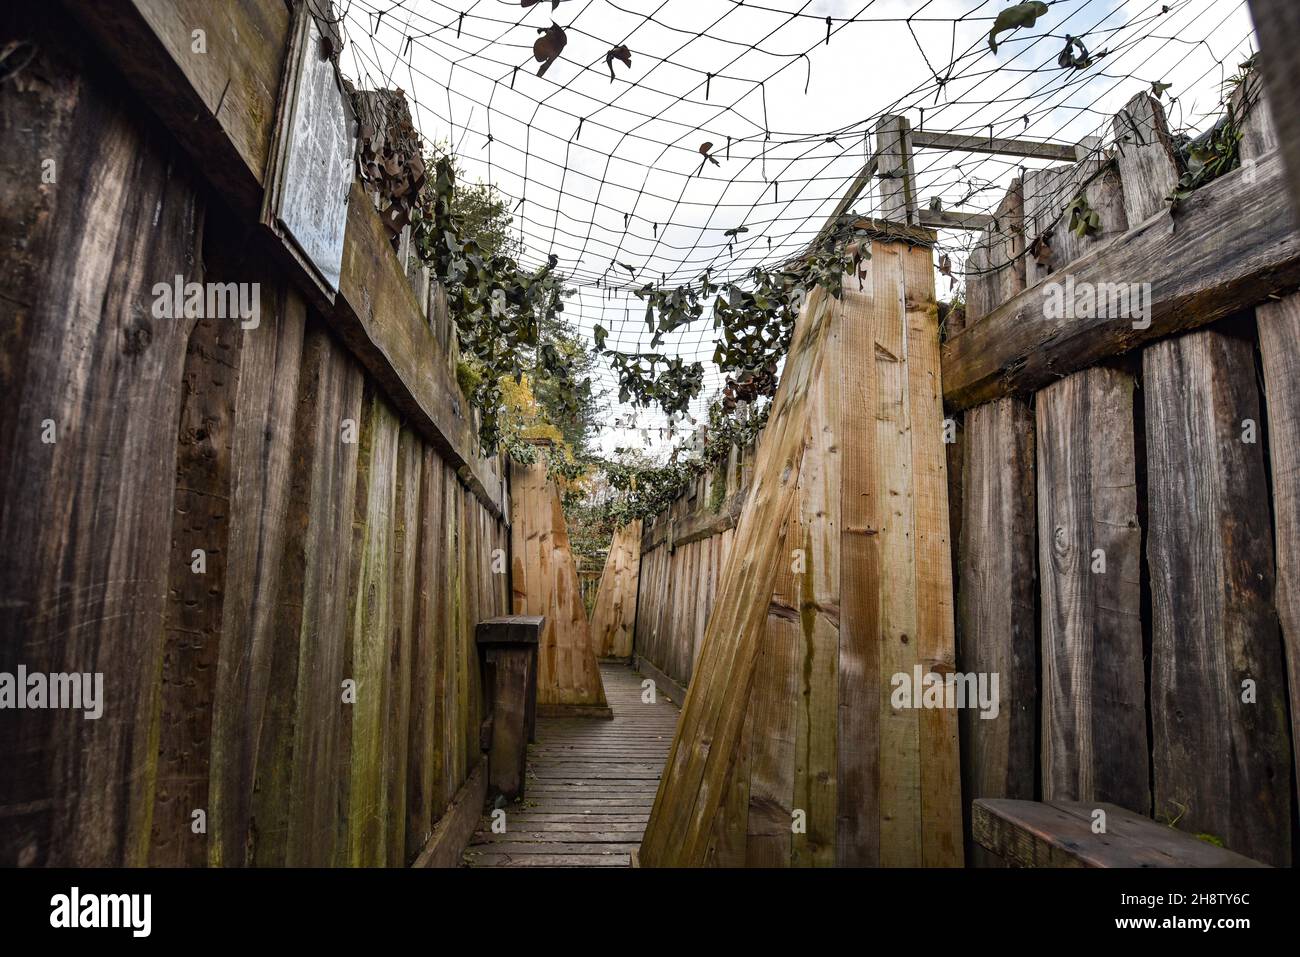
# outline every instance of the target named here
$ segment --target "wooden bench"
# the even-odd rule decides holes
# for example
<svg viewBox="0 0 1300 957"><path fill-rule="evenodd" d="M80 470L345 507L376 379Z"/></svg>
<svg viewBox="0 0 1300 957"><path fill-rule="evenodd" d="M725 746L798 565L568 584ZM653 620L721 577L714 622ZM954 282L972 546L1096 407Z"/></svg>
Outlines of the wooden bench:
<svg viewBox="0 0 1300 957"><path fill-rule="evenodd" d="M977 799L972 806L972 831L975 842L998 857L1004 865L1014 867L1058 867L1157 868L1180 867L1211 868L1263 867L1268 866L1110 803L1040 802L999 799ZM1093 832L1094 812L1099 809L1105 812L1105 833Z"/></svg>

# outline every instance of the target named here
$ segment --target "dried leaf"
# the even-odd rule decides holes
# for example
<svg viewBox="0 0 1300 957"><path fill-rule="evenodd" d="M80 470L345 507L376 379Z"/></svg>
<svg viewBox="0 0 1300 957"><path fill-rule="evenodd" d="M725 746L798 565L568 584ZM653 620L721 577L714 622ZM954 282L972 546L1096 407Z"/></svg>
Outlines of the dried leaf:
<svg viewBox="0 0 1300 957"><path fill-rule="evenodd" d="M1053 251L1050 244L1052 234L1050 230L1041 235L1031 244L1029 251L1039 266L1048 267L1053 257Z"/></svg>
<svg viewBox="0 0 1300 957"><path fill-rule="evenodd" d="M720 163L710 154L713 146L712 142L706 142L700 145L699 151L706 161L712 162L716 166L720 166ZM703 160L701 165L703 167Z"/></svg>
<svg viewBox="0 0 1300 957"><path fill-rule="evenodd" d="M992 52L996 54L998 49L997 34L1020 27L1033 27L1038 17L1048 14L1048 5L1040 0L1030 0L1002 10L997 16L989 35L989 45Z"/></svg>
<svg viewBox="0 0 1300 957"><path fill-rule="evenodd" d="M535 60L542 64L537 73L539 77L543 76L550 66L560 55L567 43L567 35L563 29L553 22L549 28L539 28L538 33L543 34L534 41L533 50Z"/></svg>
<svg viewBox="0 0 1300 957"><path fill-rule="evenodd" d="M1165 83L1158 81L1153 81L1151 85L1151 93L1159 99L1163 99L1163 94L1172 87L1172 83Z"/></svg>
<svg viewBox="0 0 1300 957"><path fill-rule="evenodd" d="M615 80L615 74L613 65L614 59L621 60L629 69L631 66L631 53L629 49L626 45L620 45L610 49L607 53L605 59L611 75L611 83Z"/></svg>

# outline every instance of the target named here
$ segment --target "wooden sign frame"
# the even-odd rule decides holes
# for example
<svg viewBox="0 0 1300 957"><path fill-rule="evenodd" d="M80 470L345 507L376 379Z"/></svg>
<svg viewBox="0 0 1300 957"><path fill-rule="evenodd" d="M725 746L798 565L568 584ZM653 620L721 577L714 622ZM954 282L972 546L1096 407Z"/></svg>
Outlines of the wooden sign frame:
<svg viewBox="0 0 1300 957"><path fill-rule="evenodd" d="M351 103L344 90L335 60L343 38L330 16L332 5L326 0L300 0L296 5L266 183L261 219L332 306L340 285L350 193L355 174L356 122ZM333 110L335 95L340 108Z"/></svg>

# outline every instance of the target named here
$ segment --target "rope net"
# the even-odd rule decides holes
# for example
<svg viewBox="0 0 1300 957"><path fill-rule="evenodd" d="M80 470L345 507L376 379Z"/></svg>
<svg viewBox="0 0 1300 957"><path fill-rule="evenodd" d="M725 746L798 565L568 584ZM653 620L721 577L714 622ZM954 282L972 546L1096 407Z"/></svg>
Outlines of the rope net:
<svg viewBox="0 0 1300 957"><path fill-rule="evenodd" d="M755 266L773 269L805 252L872 153L871 130L882 115L901 114L916 129L1074 145L1096 135L1104 152L1114 146L1111 118L1136 92L1160 90L1173 132L1195 135L1221 116L1227 81L1254 49L1246 0L1055 0L1032 26L1000 32L993 52L988 35L1010 0L451 0L335 0L346 39L341 64L359 89L403 89L420 134L456 154L465 176L496 186L509 200L524 266L539 267L553 254L572 294L564 314L588 340L597 324L609 331L606 346L627 353L651 351L644 304L632 291L649 284L684 285L710 270L715 282L741 280ZM684 418L617 402L617 375L602 359L593 383L610 405L597 444L601 452L632 445L661 456L691 434L726 377L712 362L717 332L708 311L700 320L666 335L654 351L704 363L704 388ZM1013 178L1048 161L947 150L917 149L914 160L918 205L992 214ZM954 277L935 276L940 298L960 295L965 258L979 233L941 229L935 259L948 255ZM879 184L870 182L851 208L858 215L879 215Z"/></svg>

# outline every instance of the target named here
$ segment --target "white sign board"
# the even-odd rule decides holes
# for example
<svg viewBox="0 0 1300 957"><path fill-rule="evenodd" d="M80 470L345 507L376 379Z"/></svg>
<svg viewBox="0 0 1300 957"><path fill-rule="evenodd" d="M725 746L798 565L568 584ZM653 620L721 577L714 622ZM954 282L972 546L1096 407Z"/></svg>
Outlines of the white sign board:
<svg viewBox="0 0 1300 957"><path fill-rule="evenodd" d="M350 190L353 178L355 143L351 110L342 91L320 27L314 17L307 15L306 33L294 52L299 58L291 90L288 116L281 119L285 139L279 173L279 187L275 192L274 222L314 269L332 297L339 289Z"/></svg>

